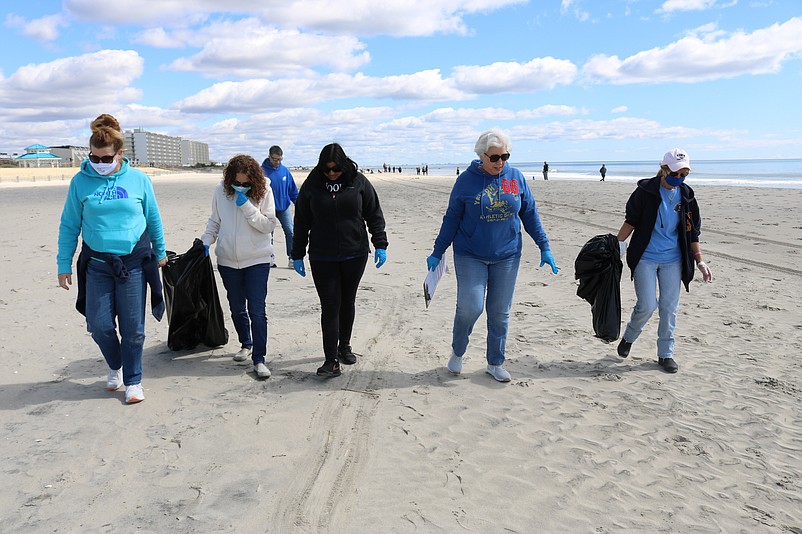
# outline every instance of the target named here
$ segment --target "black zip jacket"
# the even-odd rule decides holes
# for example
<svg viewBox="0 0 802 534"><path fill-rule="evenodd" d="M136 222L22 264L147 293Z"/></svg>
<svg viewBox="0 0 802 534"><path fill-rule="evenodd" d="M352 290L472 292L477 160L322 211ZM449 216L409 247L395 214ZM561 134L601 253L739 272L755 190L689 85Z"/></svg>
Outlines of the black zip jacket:
<svg viewBox="0 0 802 534"><path fill-rule="evenodd" d="M633 274L636 267L651 238L652 232L656 223L658 210L661 201L660 190L662 180L658 177L639 180L636 189L631 195L626 205L626 211L625 222L634 227L634 232L627 250L627 263ZM680 215L679 244L681 253L682 269L682 280L687 291L695 273L695 261L690 246L691 242L698 242L701 228L701 219L699 209L692 188L683 183L679 185L680 193Z"/></svg>
<svg viewBox="0 0 802 534"><path fill-rule="evenodd" d="M300 188L296 203L294 221L294 233L292 249L292 259L303 259L308 249L311 258L344 259L368 254L370 251L367 234L369 230L374 248L386 249L388 245L385 229L385 223L378 197L372 185L364 175L358 171L350 176L343 176L343 186L334 196L325 189L327 179L318 169L313 169Z"/></svg>

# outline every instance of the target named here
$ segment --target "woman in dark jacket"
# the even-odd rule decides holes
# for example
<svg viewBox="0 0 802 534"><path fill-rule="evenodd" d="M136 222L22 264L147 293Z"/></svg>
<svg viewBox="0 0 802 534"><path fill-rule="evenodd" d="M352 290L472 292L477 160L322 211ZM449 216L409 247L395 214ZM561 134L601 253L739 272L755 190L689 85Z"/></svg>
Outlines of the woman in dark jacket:
<svg viewBox="0 0 802 534"><path fill-rule="evenodd" d="M375 250L374 260L378 269L386 260L387 241L384 218L376 191L338 143L326 145L321 151L318 163L301 186L296 202L292 254L294 269L302 276L306 275L303 259L308 251L313 280L321 303L321 323L325 363L316 371L319 376L333 377L341 375L340 363L351 365L356 362L350 343L355 314L355 300L357 288L365 269L369 252L368 231Z"/></svg>
<svg viewBox="0 0 802 534"><path fill-rule="evenodd" d="M665 153L657 176L639 181L626 206L626 218L618 233L619 247L632 272L637 300L629 322L616 351L622 357L628 357L633 342L638 338L656 308L659 314L657 349L658 363L666 372L675 373L679 369L674 359L674 334L681 282L688 292L694 273L694 261L706 283L712 280L711 272L703 261L699 240L701 221L699 210L693 190L683 182L690 172L690 159L682 149L675 149ZM627 251L626 239L635 231Z"/></svg>

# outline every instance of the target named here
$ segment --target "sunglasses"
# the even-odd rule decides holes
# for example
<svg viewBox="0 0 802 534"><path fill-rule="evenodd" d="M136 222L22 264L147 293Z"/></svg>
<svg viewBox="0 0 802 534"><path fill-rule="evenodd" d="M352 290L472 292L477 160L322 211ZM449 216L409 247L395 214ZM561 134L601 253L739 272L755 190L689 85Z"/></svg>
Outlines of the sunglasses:
<svg viewBox="0 0 802 534"><path fill-rule="evenodd" d="M88 156L89 160L93 163L101 163L101 162L106 164L114 162L115 155L111 155L99 156L90 153Z"/></svg>
<svg viewBox="0 0 802 534"><path fill-rule="evenodd" d="M324 169L324 174L328 174L333 172L336 173L342 172L342 168L339 166L335 166L333 167Z"/></svg>
<svg viewBox="0 0 802 534"><path fill-rule="evenodd" d="M676 178L677 177L685 178L689 175L690 171L686 170L682 170L682 171L673 172L669 172L669 175Z"/></svg>
<svg viewBox="0 0 802 534"><path fill-rule="evenodd" d="M492 156L485 153L485 157L486 155L490 161L494 163L498 162L499 160L500 159L505 162L510 158L510 153L506 153L499 155L492 155Z"/></svg>
<svg viewBox="0 0 802 534"><path fill-rule="evenodd" d="M234 180L233 184L240 186L246 187L251 185L250 182L242 182L235 180Z"/></svg>

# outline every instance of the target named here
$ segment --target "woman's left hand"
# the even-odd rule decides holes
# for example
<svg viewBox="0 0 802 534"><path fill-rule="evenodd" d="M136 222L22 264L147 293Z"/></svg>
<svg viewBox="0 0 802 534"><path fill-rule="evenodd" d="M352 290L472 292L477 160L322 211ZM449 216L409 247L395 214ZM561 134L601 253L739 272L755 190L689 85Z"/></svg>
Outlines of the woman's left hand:
<svg viewBox="0 0 802 534"><path fill-rule="evenodd" d="M168 258L166 255L165 257L158 261L158 267L162 267L166 265L168 262Z"/></svg>
<svg viewBox="0 0 802 534"><path fill-rule="evenodd" d="M541 255L540 267L541 267L548 263L552 270L553 274L558 274L559 270L556 264L556 262L550 250L542 250Z"/></svg>
<svg viewBox="0 0 802 534"><path fill-rule="evenodd" d="M376 264L376 268L380 268L386 261L387 256L386 253L386 249L376 249L375 251L374 260Z"/></svg>
<svg viewBox="0 0 802 534"><path fill-rule="evenodd" d="M703 261L696 264L702 274L704 282L712 282L712 274L710 270L706 264Z"/></svg>

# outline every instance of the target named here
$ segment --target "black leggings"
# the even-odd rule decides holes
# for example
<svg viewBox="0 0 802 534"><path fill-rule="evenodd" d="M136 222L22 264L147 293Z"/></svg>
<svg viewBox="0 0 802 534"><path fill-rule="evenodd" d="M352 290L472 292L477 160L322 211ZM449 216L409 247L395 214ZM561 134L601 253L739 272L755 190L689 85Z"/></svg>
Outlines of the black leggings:
<svg viewBox="0 0 802 534"><path fill-rule="evenodd" d="M350 341L355 315L355 299L358 286L365 269L368 255L357 258L343 261L310 261L311 272L321 305L321 324L324 352L326 361L336 360L338 356L338 347L350 346Z"/></svg>

